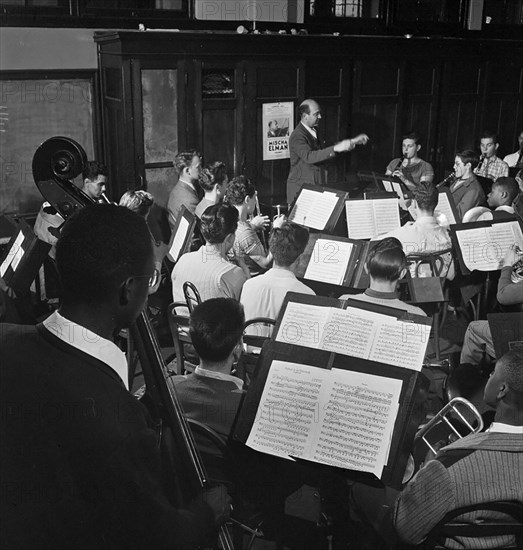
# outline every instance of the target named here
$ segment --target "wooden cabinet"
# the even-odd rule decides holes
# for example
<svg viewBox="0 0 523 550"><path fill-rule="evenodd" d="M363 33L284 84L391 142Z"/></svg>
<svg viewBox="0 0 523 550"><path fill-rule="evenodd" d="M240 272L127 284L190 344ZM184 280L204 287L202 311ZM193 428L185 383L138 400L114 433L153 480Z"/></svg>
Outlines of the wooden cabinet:
<svg viewBox="0 0 523 550"><path fill-rule="evenodd" d="M414 128L425 137L421 156L433 164L438 179L451 169L455 151L477 145L482 128L499 132L503 154L512 151L519 131L523 128L523 45L515 41L346 36L239 35L234 33L162 32L97 32L95 38L98 43L105 158L111 168L112 198L116 199L128 188L146 186L163 202L177 179L171 164L178 150L193 148L203 152L205 163L220 159L227 164L231 176L243 173L256 182L262 203L283 202L289 160L262 161L262 104L288 100L296 106L306 97L318 99L323 111L323 133L332 142L365 131L372 141L348 155L339 155L329 170L329 185L345 186L357 170L383 171L390 159L401 154L401 134Z"/></svg>

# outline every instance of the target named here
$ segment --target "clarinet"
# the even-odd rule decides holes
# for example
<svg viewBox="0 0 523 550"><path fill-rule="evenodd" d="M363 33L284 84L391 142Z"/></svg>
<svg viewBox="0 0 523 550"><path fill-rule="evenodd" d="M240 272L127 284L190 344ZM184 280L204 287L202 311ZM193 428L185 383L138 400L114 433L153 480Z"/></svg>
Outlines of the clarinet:
<svg viewBox="0 0 523 550"><path fill-rule="evenodd" d="M450 184L454 183L454 182L456 178L456 174L453 170L446 178L436 185L437 190L438 189L442 187L444 187Z"/></svg>

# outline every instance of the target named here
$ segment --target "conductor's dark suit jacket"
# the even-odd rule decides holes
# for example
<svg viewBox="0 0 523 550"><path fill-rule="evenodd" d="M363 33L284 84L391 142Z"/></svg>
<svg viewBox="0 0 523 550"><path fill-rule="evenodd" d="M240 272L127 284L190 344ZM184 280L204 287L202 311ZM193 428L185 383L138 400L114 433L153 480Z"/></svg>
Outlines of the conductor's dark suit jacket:
<svg viewBox="0 0 523 550"><path fill-rule="evenodd" d="M326 161L334 157L335 154L333 146L323 148L319 139L314 138L301 122L300 122L292 133L289 140L290 160L290 170L287 182L287 202L291 203L303 184L323 185L327 185L327 176Z"/></svg>

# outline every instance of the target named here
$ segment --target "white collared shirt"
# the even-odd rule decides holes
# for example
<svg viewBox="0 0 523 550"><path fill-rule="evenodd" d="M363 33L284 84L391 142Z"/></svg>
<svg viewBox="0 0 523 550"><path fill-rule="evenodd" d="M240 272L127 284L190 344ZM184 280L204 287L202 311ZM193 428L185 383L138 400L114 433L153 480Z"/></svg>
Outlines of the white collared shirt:
<svg viewBox="0 0 523 550"><path fill-rule="evenodd" d="M235 384L239 390L243 390L243 381L239 378L235 376L228 374L210 370L197 366L195 369L194 374L199 375L203 377L212 378L231 382Z"/></svg>
<svg viewBox="0 0 523 550"><path fill-rule="evenodd" d="M488 432L493 433L504 433L519 434L523 434L523 426L510 425L508 424L497 422L492 422L491 426L489 427Z"/></svg>
<svg viewBox="0 0 523 550"><path fill-rule="evenodd" d="M123 382L127 390L129 389L128 384L128 368L126 356L114 343L96 334L88 329L69 320L56 311L43 322L44 327L62 341L83 352L105 363L116 372Z"/></svg>
<svg viewBox="0 0 523 550"><path fill-rule="evenodd" d="M315 129L308 126L302 122L300 120L300 122L308 131L315 139L319 139L317 137L317 133Z"/></svg>

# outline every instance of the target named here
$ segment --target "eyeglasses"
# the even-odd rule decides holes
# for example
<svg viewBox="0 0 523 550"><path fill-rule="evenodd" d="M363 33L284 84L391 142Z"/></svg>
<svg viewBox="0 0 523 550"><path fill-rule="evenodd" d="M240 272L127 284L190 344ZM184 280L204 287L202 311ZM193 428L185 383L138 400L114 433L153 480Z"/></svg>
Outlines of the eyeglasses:
<svg viewBox="0 0 523 550"><path fill-rule="evenodd" d="M149 276L150 275L135 275L131 278L149 278L148 285L149 288L153 288L158 283L160 278L160 274L159 270L155 268L153 274Z"/></svg>

